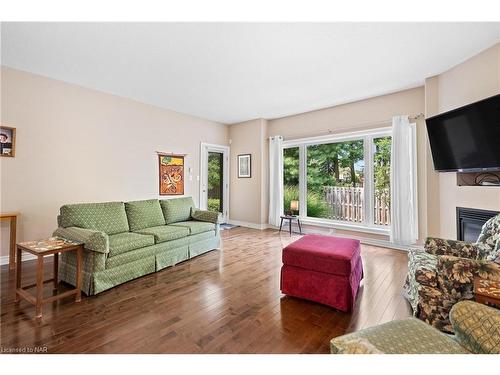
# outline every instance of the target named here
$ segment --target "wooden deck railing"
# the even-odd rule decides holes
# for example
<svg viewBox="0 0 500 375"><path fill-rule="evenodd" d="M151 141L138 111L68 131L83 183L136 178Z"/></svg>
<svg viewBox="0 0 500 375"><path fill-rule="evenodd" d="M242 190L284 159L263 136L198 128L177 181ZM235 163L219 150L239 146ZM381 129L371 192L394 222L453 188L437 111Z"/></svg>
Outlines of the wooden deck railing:
<svg viewBox="0 0 500 375"><path fill-rule="evenodd" d="M379 190L375 190L374 209L374 224L379 225L390 225L390 189L381 189Z"/></svg>
<svg viewBox="0 0 500 375"><path fill-rule="evenodd" d="M331 208L332 215L332 219L353 222L362 222L364 219L365 204L364 203L364 188L360 187L336 187L328 186L324 188L324 194L325 200ZM390 225L390 196L389 189L383 189L381 190L376 190L373 204L374 214L374 224L379 225Z"/></svg>
<svg viewBox="0 0 500 375"><path fill-rule="evenodd" d="M325 199L331 207L332 213L332 219L337 220L341 220L355 222L363 222L364 204L364 199L363 188L347 187L336 187L329 186L324 187Z"/></svg>

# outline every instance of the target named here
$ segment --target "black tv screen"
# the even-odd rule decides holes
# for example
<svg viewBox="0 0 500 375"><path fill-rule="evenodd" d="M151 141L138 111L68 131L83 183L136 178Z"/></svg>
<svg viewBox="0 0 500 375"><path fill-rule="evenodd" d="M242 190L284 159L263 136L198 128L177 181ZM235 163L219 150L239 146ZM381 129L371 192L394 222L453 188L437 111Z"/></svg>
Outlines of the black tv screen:
<svg viewBox="0 0 500 375"><path fill-rule="evenodd" d="M500 170L500 94L478 102L426 119L427 128L434 165L436 171L493 171Z"/></svg>

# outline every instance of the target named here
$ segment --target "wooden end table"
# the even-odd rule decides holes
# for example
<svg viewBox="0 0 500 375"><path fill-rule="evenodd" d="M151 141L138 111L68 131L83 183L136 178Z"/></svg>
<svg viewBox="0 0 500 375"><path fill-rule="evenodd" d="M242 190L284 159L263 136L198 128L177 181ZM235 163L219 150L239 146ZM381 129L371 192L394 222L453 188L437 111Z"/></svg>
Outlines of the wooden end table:
<svg viewBox="0 0 500 375"><path fill-rule="evenodd" d="M479 303L491 305L500 306L500 282L496 282L491 280L484 279L477 276L474 280L474 291L475 301Z"/></svg>
<svg viewBox="0 0 500 375"><path fill-rule="evenodd" d="M72 295L76 295L75 302L81 302L82 265L83 261L83 251L84 247L82 243L77 242L58 237L52 237L45 240L25 242L17 244L17 259L16 282L16 302L23 298L36 306L36 318L42 318L42 304L52 302ZM53 282L54 289L57 289L58 283L58 254L70 251L77 251L76 288L44 299L43 296L43 287L45 283ZM36 283L21 288L21 260L22 250L37 256L37 268ZM52 254L54 257L53 270L54 274L52 279L43 281L43 265L44 257ZM29 293L26 289L36 287L36 297Z"/></svg>
<svg viewBox="0 0 500 375"><path fill-rule="evenodd" d="M288 220L289 222L289 232L291 236L292 230L292 221L296 220L298 224L300 234L302 234L301 229L301 225L299 217L294 215L281 215L280 218L281 219L280 223L280 227L279 231L281 232L283 223L283 220Z"/></svg>
<svg viewBox="0 0 500 375"><path fill-rule="evenodd" d="M14 269L16 261L16 244L17 222L17 218L20 214L17 212L9 212L7 213L0 213L0 220L9 220L10 224L10 228L9 259L9 269Z"/></svg>

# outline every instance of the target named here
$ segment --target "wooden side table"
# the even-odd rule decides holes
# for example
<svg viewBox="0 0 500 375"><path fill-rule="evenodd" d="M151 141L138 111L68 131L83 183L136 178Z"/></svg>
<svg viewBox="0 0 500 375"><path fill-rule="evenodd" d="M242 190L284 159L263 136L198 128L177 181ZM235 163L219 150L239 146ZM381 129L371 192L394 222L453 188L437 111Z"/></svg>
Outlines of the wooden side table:
<svg viewBox="0 0 500 375"><path fill-rule="evenodd" d="M42 318L42 304L52 302L72 295L76 295L75 301L80 303L81 297L82 269L83 257L83 244L58 237L52 237L46 240L36 241L24 242L17 245L17 254L16 289L16 302L23 298L36 306L36 318ZM57 289L58 281L58 254L69 251L77 251L76 288L44 299L43 296L43 284L53 282L54 289ZM21 288L21 261L22 250L37 256L37 270L36 283ZM53 278L48 280L43 281L43 266L44 256L51 255L52 253L54 257ZM26 290L36 286L36 298Z"/></svg>
<svg viewBox="0 0 500 375"><path fill-rule="evenodd" d="M301 225L300 220L298 216L288 215L281 215L280 218L281 219L280 223L280 227L279 231L281 232L283 223L283 220L288 220L289 222L289 232L291 236L292 230L292 222L293 220L297 220L298 225L300 234L302 234L301 229Z"/></svg>
<svg viewBox="0 0 500 375"><path fill-rule="evenodd" d="M476 277L474 280L474 296L476 302L484 304L500 306L500 283L494 281Z"/></svg>
<svg viewBox="0 0 500 375"><path fill-rule="evenodd" d="M11 212L7 213L0 213L0 220L10 220L10 236L9 257L9 269L14 269L16 261L16 244L17 222L17 218L20 214L17 212Z"/></svg>

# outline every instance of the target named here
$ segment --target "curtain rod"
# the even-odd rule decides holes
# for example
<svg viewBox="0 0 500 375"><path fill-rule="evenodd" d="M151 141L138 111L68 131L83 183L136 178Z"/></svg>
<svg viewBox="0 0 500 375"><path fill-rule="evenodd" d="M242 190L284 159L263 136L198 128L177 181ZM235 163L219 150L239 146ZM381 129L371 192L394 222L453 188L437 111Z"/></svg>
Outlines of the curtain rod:
<svg viewBox="0 0 500 375"><path fill-rule="evenodd" d="M340 134L355 131L361 131L379 125L388 125L392 124L392 118L387 120L382 121L367 123L363 123L352 126L342 128L334 129L329 129L316 133L308 133L292 134L282 137L286 140L303 138L308 137L315 137L324 135L335 134ZM423 112L415 115L409 116L409 121L415 121L424 116Z"/></svg>

